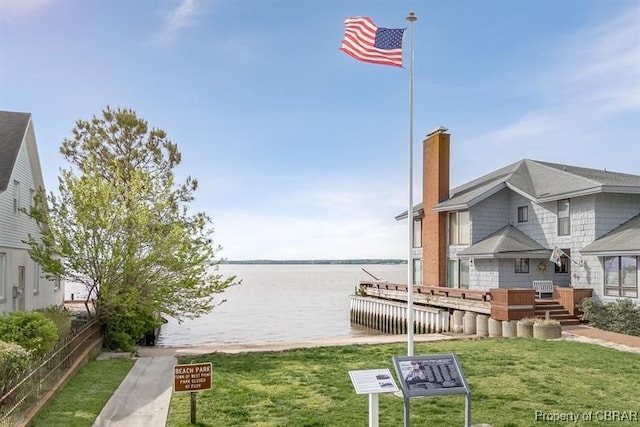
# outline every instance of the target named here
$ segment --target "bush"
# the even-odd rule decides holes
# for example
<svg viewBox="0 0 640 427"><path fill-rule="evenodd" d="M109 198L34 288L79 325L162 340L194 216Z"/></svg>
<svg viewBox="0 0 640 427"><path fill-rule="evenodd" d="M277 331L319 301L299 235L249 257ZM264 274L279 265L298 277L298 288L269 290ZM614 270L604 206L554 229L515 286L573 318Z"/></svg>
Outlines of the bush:
<svg viewBox="0 0 640 427"><path fill-rule="evenodd" d="M0 339L0 390L13 378L25 370L31 362L30 354L27 350L18 344L2 341Z"/></svg>
<svg viewBox="0 0 640 427"><path fill-rule="evenodd" d="M146 333L160 326L161 322L157 316L148 312L142 308L133 309L129 308L117 310L111 309L112 314L108 319L105 330L105 347L114 350L133 351L137 343L145 337Z"/></svg>
<svg viewBox="0 0 640 427"><path fill-rule="evenodd" d="M58 339L62 339L68 337L71 332L71 318L69 312L69 310L62 305L59 306L53 305L46 308L35 310L42 313L48 318L53 321L57 329L58 335Z"/></svg>
<svg viewBox="0 0 640 427"><path fill-rule="evenodd" d="M20 345L30 352L35 357L39 356L53 349L58 339L58 335L56 326L53 321L48 318L42 313L33 311L29 312L12 312L8 315L0 317L0 340L16 343Z"/></svg>
<svg viewBox="0 0 640 427"><path fill-rule="evenodd" d="M581 302L580 308L582 312L581 319L589 322L592 326L606 330L625 334L629 335L640 336L640 307L635 305L630 299L622 299L615 302L611 302L604 304L598 302L591 298L587 298Z"/></svg>

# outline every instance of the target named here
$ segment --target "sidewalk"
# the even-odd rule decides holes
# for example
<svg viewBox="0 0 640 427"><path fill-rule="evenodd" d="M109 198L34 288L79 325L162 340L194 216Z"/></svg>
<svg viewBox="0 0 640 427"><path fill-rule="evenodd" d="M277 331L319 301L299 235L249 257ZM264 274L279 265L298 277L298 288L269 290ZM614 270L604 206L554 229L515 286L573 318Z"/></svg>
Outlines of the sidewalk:
<svg viewBox="0 0 640 427"><path fill-rule="evenodd" d="M380 335L328 340L314 340L291 342L259 342L235 344L212 344L190 347L173 348L165 347L156 348L140 347L137 353L139 357L134 366L98 416L92 427L130 427L165 426L172 394L173 367L177 362L176 357L209 354L216 352L233 353L269 351L280 351L296 348L308 348L322 346L337 346L359 344L379 344L407 342L407 335ZM562 339L579 341L640 354L640 338L601 330L585 325L563 327ZM465 335L431 334L414 336L414 342L426 342L465 338Z"/></svg>

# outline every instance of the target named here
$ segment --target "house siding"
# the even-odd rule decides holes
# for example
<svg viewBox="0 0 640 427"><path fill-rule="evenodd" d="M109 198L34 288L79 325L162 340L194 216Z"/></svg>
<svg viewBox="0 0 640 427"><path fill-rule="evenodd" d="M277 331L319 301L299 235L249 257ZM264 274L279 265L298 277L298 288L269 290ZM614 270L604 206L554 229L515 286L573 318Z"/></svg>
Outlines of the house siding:
<svg viewBox="0 0 640 427"><path fill-rule="evenodd" d="M40 238L38 226L26 213L14 212L13 203L13 183L17 180L20 184L20 208L29 209L31 201L31 190L36 190L39 185L35 182L32 164L39 169L39 160L30 158L30 153L37 155L33 127L30 122L15 162L7 190L0 193L0 252L6 256L5 262L4 281L0 281L4 286L4 292L0 292L0 314L15 311L19 308L18 299L13 297L13 288L18 286L18 271L20 266L25 267L25 286L23 295L24 309L28 311L53 305L63 305L64 293L64 285L54 290L54 282L40 277L38 292L34 292L36 265L29 255L28 250L29 246L25 242L30 234L35 238ZM33 148L29 150L28 144Z"/></svg>
<svg viewBox="0 0 640 427"><path fill-rule="evenodd" d="M19 182L20 194L20 208L29 209L31 196L30 191L36 188L31 170L27 147L24 141L18 154L7 190L0 194L0 246L23 249L28 249L28 245L22 241L27 240L27 236L31 235L37 238L41 237L36 223L26 213L18 212L14 212L13 205L13 184L15 181Z"/></svg>

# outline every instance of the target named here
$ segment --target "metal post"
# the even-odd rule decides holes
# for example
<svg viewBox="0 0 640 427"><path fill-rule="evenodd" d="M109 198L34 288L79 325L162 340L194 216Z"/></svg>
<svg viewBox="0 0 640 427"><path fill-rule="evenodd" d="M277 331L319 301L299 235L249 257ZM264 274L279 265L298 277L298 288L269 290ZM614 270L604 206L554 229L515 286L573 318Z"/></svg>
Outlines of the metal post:
<svg viewBox="0 0 640 427"><path fill-rule="evenodd" d="M379 427L379 414L378 393L369 393L369 427Z"/></svg>
<svg viewBox="0 0 640 427"><path fill-rule="evenodd" d="M413 207L413 92L414 70L413 30L413 24L417 19L414 12L410 11L406 19L410 24L410 63L409 104L409 168L408 191L408 208L407 212L408 226L408 247L407 266L408 274L407 297L407 319L408 347L407 354L411 357L414 353L414 324L413 301L414 278L413 265L413 234L414 230Z"/></svg>
<svg viewBox="0 0 640 427"><path fill-rule="evenodd" d="M406 397L402 400L404 400L404 427L410 427L411 424L410 419L410 399Z"/></svg>

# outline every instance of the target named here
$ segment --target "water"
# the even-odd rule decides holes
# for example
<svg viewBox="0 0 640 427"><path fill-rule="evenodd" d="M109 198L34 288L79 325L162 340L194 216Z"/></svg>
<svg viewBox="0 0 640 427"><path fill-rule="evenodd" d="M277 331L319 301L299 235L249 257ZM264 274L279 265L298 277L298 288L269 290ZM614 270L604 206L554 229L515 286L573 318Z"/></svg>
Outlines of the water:
<svg viewBox="0 0 640 427"><path fill-rule="evenodd" d="M407 265L331 265L227 264L220 266L220 271L224 276L235 275L243 281L241 285L231 287L216 297L228 300L216 308L210 313L195 320L185 320L179 324L174 318L162 325L158 346L190 346L211 343L242 343L258 341L290 341L310 339L341 338L379 333L368 329L350 325L349 310L349 296L354 294L355 288L361 280L371 280L370 276L362 271L362 267L379 278L393 282L406 283ZM65 287L65 299L71 299L72 292L77 300L84 298L86 293L81 286L67 283Z"/></svg>
<svg viewBox="0 0 640 427"><path fill-rule="evenodd" d="M349 295L353 295L359 281L371 279L358 265L237 265L221 265L221 272L225 275L235 275L243 281L241 285L232 287L219 296L227 301L199 319L187 320L180 324L172 319L162 327L158 346L188 346L209 343L239 343L257 341L288 341L309 339L353 337L377 332L351 326L349 316ZM364 269L385 280L400 282L406 281L406 265L365 265Z"/></svg>

